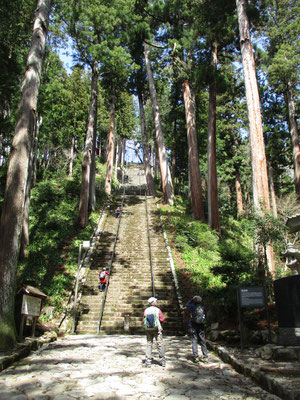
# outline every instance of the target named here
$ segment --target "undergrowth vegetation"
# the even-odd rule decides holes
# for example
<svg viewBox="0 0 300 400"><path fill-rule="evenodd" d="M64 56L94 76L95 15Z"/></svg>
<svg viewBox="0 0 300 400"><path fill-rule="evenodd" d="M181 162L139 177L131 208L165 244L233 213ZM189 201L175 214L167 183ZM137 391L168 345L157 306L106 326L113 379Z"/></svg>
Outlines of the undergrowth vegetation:
<svg viewBox="0 0 300 400"><path fill-rule="evenodd" d="M258 239L267 243L271 240L276 250L277 258L278 276L284 274L279 256L284 247L283 237L285 230L283 224L277 221L275 226L271 215L264 219L250 215L242 217L238 220L230 216L222 218L222 231L220 236L204 223L194 220L189 211L188 201L184 201L181 197L177 197L174 206L161 206L160 211L167 234L170 242L182 297L185 302L193 295L199 295L203 298L206 305L215 314L212 319L221 321L232 317L236 320L237 306L237 290L238 286L262 285L270 286L269 277L265 274L261 275L256 269L254 259L253 243L254 231L263 236Z"/></svg>
<svg viewBox="0 0 300 400"><path fill-rule="evenodd" d="M80 228L78 222L78 212L80 188L80 177L77 173L71 178L63 178L49 179L39 183L32 189L31 196L30 221L30 242L25 260L20 260L17 279L18 287L22 285L29 285L39 288L48 296L47 304L54 307L56 313L60 313L64 307L64 303L69 292L74 287L74 277L77 269L79 242L90 239L96 227L100 212L107 199L104 191L105 171L105 166L100 164L97 166L96 189L96 197L97 201L95 211L90 214L88 225L84 230Z"/></svg>

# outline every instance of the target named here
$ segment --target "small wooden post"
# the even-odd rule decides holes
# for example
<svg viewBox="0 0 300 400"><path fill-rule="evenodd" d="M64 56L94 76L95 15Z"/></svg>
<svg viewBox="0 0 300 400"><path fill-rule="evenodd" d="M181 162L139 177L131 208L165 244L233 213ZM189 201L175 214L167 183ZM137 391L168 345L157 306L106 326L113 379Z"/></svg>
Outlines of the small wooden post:
<svg viewBox="0 0 300 400"><path fill-rule="evenodd" d="M22 314L20 323L19 336L19 340L21 341L23 337L23 333L25 321L27 318L27 316Z"/></svg>

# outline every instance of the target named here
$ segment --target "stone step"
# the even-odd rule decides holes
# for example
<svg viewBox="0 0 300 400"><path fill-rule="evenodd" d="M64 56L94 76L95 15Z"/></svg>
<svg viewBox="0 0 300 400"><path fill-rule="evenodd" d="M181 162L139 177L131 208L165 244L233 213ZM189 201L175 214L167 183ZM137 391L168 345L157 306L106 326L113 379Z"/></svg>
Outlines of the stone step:
<svg viewBox="0 0 300 400"><path fill-rule="evenodd" d="M107 217L103 232L96 244L95 252L92 258L91 268L83 288L83 296L81 302L81 313L77 328L77 333L89 333L96 334L100 309L102 302L102 297L98 291L98 275L102 265L107 267L112 260L111 274L101 326L100 334L104 331L111 334L116 333L145 333L141 326L143 311L147 304L147 299L152 296L152 288L150 266L149 246L147 232L146 209L143 197L136 198L128 196L124 203L121 220L115 219L112 209ZM166 248L155 203L150 198L148 203L152 260L156 291L156 296L167 320L165 324L165 332L171 331L175 333L180 332L180 321L178 304ZM120 227L113 260L111 257L115 232L119 220ZM124 315L129 315L129 331L124 331Z"/></svg>

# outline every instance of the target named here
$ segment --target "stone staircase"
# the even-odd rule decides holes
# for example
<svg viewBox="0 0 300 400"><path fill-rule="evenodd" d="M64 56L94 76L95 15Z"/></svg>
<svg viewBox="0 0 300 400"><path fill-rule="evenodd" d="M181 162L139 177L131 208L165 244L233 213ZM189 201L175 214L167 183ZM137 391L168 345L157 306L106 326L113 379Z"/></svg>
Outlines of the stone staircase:
<svg viewBox="0 0 300 400"><path fill-rule="evenodd" d="M145 196L125 196L118 237L113 260L110 279L100 330L100 334L138 334L143 333L142 322L143 311L147 306L147 299L153 295L150 262L150 256L147 229ZM166 320L163 326L165 335L178 335L184 333L181 314L168 258L168 254L164 240L161 226L154 199L148 197L147 202L149 214L149 225L151 241L153 271L155 288L155 296L159 301L158 306L162 309ZM103 293L99 293L97 285L99 271L104 266L109 267L111 253L118 221L114 216L114 208L112 206L111 211L107 217L105 225L99 241L96 245L92 263L83 290L82 299L80 305L81 310L76 332L97 334L97 326ZM122 203L119 197L118 204Z"/></svg>
<svg viewBox="0 0 300 400"><path fill-rule="evenodd" d="M82 291L82 295L79 307L79 312L78 321L76 325L76 334L98 333L97 332L100 308L103 296L103 291L101 294L98 287L99 277L99 273L103 266L108 267L110 263L117 226L119 220L115 216L114 211L118 204L113 201L110 205L103 230L99 239L96 243L94 252L92 256L92 261Z"/></svg>

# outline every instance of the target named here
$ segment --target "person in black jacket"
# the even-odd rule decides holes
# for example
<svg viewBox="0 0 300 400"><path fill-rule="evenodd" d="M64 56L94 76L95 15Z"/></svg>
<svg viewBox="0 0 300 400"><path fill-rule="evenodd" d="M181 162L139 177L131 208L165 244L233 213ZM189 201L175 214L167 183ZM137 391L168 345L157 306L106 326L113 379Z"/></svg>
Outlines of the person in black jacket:
<svg viewBox="0 0 300 400"><path fill-rule="evenodd" d="M193 357L194 362L199 362L198 349L198 343L200 344L203 356L201 361L205 363L207 362L208 356L205 337L204 323L205 317L204 310L202 306L202 298L199 296L195 296L187 302L186 306L190 314L189 327L192 345Z"/></svg>

